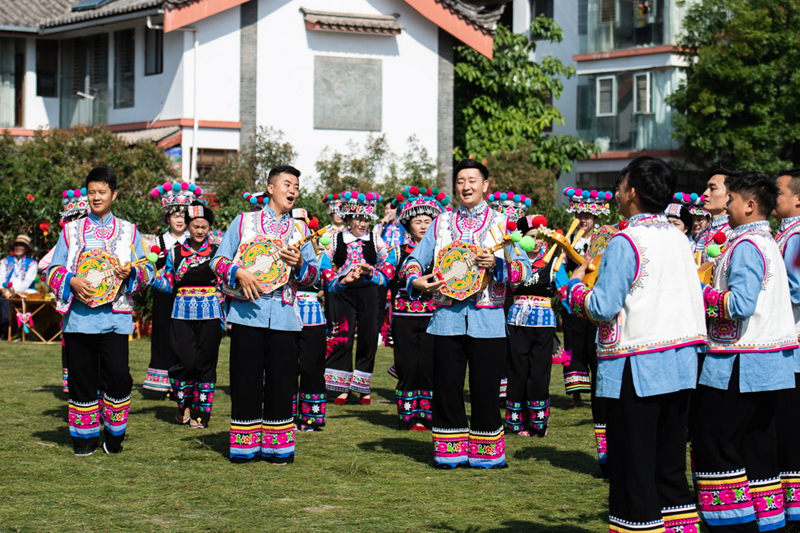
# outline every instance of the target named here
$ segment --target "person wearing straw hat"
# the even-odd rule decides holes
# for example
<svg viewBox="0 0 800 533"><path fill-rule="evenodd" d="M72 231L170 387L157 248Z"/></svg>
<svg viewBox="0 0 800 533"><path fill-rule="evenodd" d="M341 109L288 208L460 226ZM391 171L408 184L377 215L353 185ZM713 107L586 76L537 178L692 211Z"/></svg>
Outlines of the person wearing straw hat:
<svg viewBox="0 0 800 533"><path fill-rule="evenodd" d="M218 281L209 264L218 247L209 242L208 234L214 222L214 212L200 201L194 200L186 209L184 215L189 236L183 243L177 243L168 251L163 272L151 282L158 290L174 294L174 303L171 311L170 336L171 347L178 361L169 368L169 377L174 399L177 403L176 422L200 429L208 427L212 408L216 381L216 369L224 319L217 289Z"/></svg>
<svg viewBox="0 0 800 533"><path fill-rule="evenodd" d="M0 261L0 302L0 326L3 336L8 330L8 325L10 318L10 305L8 299L13 295L29 290L35 281L37 272L37 262L29 256L33 253L32 241L28 235L20 234L11 242L9 248L11 253Z"/></svg>
<svg viewBox="0 0 800 533"><path fill-rule="evenodd" d="M382 240L369 230L370 221L377 218L376 209L381 197L375 192L344 191L340 196L342 200L339 213L349 228L335 236L328 254L335 271L333 280L327 284L332 335L328 348L330 354L326 363L325 378L327 391L339 393L333 403L340 405L347 403L351 392L360 394L359 403L366 405L371 404L371 382L378 340L377 313L377 290L385 290L394 275L397 262L397 250L386 247ZM353 353L356 330L358 335L354 366Z"/></svg>
<svg viewBox="0 0 800 533"><path fill-rule="evenodd" d="M142 389L163 398L168 398L172 389L169 376L169 369L178 362L177 356L171 346L170 325L175 296L173 292L154 291L153 298L150 361L147 368ZM188 236L185 219L186 207L202 195L202 189L187 182L166 182L151 190L150 195L155 198L160 196L162 217L169 230L157 236L155 244L162 250L168 251L173 249L176 244L183 244ZM163 269L167 258L162 256L155 265L157 270Z"/></svg>

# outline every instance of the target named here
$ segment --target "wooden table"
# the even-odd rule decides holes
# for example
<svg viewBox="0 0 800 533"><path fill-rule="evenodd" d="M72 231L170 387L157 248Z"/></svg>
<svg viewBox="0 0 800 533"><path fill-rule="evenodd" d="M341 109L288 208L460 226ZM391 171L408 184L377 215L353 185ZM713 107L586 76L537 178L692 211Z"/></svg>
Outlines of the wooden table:
<svg viewBox="0 0 800 533"><path fill-rule="evenodd" d="M60 341L62 330L61 324L62 318L55 308L55 300L51 294L34 293L32 294L15 294L9 300L10 309L8 338L10 341L19 338L21 342L26 343L52 344ZM24 320L26 315L29 317L26 322L29 330L27 334L23 325L18 325L18 316ZM17 329L16 334L13 329Z"/></svg>

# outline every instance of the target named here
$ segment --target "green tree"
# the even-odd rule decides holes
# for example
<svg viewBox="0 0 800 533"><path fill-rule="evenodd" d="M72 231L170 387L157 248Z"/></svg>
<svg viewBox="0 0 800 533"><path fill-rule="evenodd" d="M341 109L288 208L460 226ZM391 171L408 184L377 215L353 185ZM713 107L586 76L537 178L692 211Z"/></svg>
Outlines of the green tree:
<svg viewBox="0 0 800 533"><path fill-rule="evenodd" d="M678 112L674 119L674 136L679 139L692 161L700 165L722 164L733 167L775 172L781 168L800 165L800 69L800 0L702 0L689 7L684 22L684 32L677 43L687 61L686 78L667 100Z"/></svg>
<svg viewBox="0 0 800 533"><path fill-rule="evenodd" d="M544 39L557 42L563 38L562 29L551 19L540 16L531 23L530 36L514 33L502 24L498 25L494 40L494 57L491 61L467 46L456 46L455 63L455 81L454 154L457 160L468 155L483 159L498 153L513 153L524 150L525 159L523 167L550 171L556 174L571 170L573 160L590 156L594 149L593 144L571 136L550 134L545 131L553 124L564 124L560 111L551 103L560 97L563 89L563 78L573 77L575 70L549 55L536 62L531 59L537 40Z"/></svg>
<svg viewBox="0 0 800 533"><path fill-rule="evenodd" d="M17 233L24 232L30 235L38 249L46 249L53 245L59 232L58 223L62 206L62 194L64 190L82 187L86 176L93 167L106 166L115 170L118 177L118 198L113 208L115 214L136 223L144 234L156 232L163 225L159 210L149 196L149 192L156 184L175 179L164 151L151 143L143 142L130 146L104 127L79 127L73 130L53 130L37 133L29 140L18 142L7 133L0 138L0 243L6 243ZM51 224L46 236L39 226L44 222Z"/></svg>

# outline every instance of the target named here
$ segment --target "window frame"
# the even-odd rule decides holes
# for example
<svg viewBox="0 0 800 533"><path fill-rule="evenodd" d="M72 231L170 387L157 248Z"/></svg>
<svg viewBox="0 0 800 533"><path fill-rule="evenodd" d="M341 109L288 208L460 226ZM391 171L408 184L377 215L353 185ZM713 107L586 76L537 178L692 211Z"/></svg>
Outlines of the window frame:
<svg viewBox="0 0 800 533"><path fill-rule="evenodd" d="M159 29L151 29L145 26L144 35L144 76L158 75L163 73L164 54L163 37L163 30ZM152 71L148 71L148 60L151 54L154 54L153 67ZM150 36L154 36L154 41L151 45Z"/></svg>
<svg viewBox="0 0 800 533"><path fill-rule="evenodd" d="M136 41L136 31L132 28L125 28L113 32L113 56L114 60L113 69L113 109L123 109L135 107L135 93L136 77L135 73ZM120 62L122 58L121 41L124 34L131 34L131 41L129 47L130 55L130 70L123 72ZM130 96L130 100L123 100L122 86L124 74L130 75L131 79Z"/></svg>
<svg viewBox="0 0 800 533"><path fill-rule="evenodd" d="M595 80L595 117L610 117L617 116L618 107L617 109L617 75L606 75L604 76L598 76ZM600 87L602 82L611 80L611 112L606 113L601 111L600 104L600 93L601 95Z"/></svg>
<svg viewBox="0 0 800 533"><path fill-rule="evenodd" d="M652 77L650 71L646 71L633 74L634 102L634 114L641 115L645 115L652 114ZM646 79L646 109L639 109L639 93L638 80L643 77Z"/></svg>

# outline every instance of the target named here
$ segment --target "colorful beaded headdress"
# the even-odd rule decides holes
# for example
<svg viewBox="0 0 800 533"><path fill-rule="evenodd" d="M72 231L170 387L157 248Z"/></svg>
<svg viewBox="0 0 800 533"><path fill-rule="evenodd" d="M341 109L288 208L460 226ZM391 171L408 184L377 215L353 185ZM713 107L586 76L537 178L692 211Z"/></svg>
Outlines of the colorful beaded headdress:
<svg viewBox="0 0 800 533"><path fill-rule="evenodd" d="M264 205L268 203L269 199L265 191L253 193L246 191L242 195L243 199L249 203L252 211L260 210Z"/></svg>
<svg viewBox="0 0 800 533"><path fill-rule="evenodd" d="M330 193L322 197L322 202L326 205L327 213L332 214L338 212L341 202L340 193Z"/></svg>
<svg viewBox="0 0 800 533"><path fill-rule="evenodd" d="M406 188L392 200L392 204L397 208L397 217L400 223L404 225L408 223L414 217L420 215L427 215L434 218L443 212L445 208L450 202L450 198L444 193L439 191L438 188L423 188L412 186Z"/></svg>
<svg viewBox="0 0 800 533"><path fill-rule="evenodd" d="M531 199L522 194L511 192L501 192L497 191L487 195L487 200L492 208L507 216L511 220L516 220L524 216L531 205Z"/></svg>
<svg viewBox="0 0 800 533"><path fill-rule="evenodd" d="M676 192L673 197L675 201L686 206L691 215L697 215L711 217L710 213L704 209L703 204L704 197L695 193L686 193ZM669 210L671 206L667 208ZM679 208L677 208L679 212Z"/></svg>
<svg viewBox="0 0 800 533"><path fill-rule="evenodd" d="M349 216L360 216L369 218L373 220L377 219L376 207L381 200L380 194L376 192L361 193L355 191L345 191L340 193L341 203L337 210L340 217L345 218Z"/></svg>
<svg viewBox="0 0 800 533"><path fill-rule="evenodd" d="M86 187L81 189L67 190L63 191L62 196L62 205L61 218L64 219L74 216L88 214L89 210L89 206Z"/></svg>
<svg viewBox="0 0 800 533"><path fill-rule="evenodd" d="M202 195L202 188L193 184L186 182L167 182L152 189L150 193L153 198L161 197L162 215L167 216L179 211L185 211L185 208Z"/></svg>
<svg viewBox="0 0 800 533"><path fill-rule="evenodd" d="M573 213L587 213L595 215L609 214L610 210L610 202L613 197L613 193L609 191L601 191L567 187L563 191L569 200L568 212Z"/></svg>

